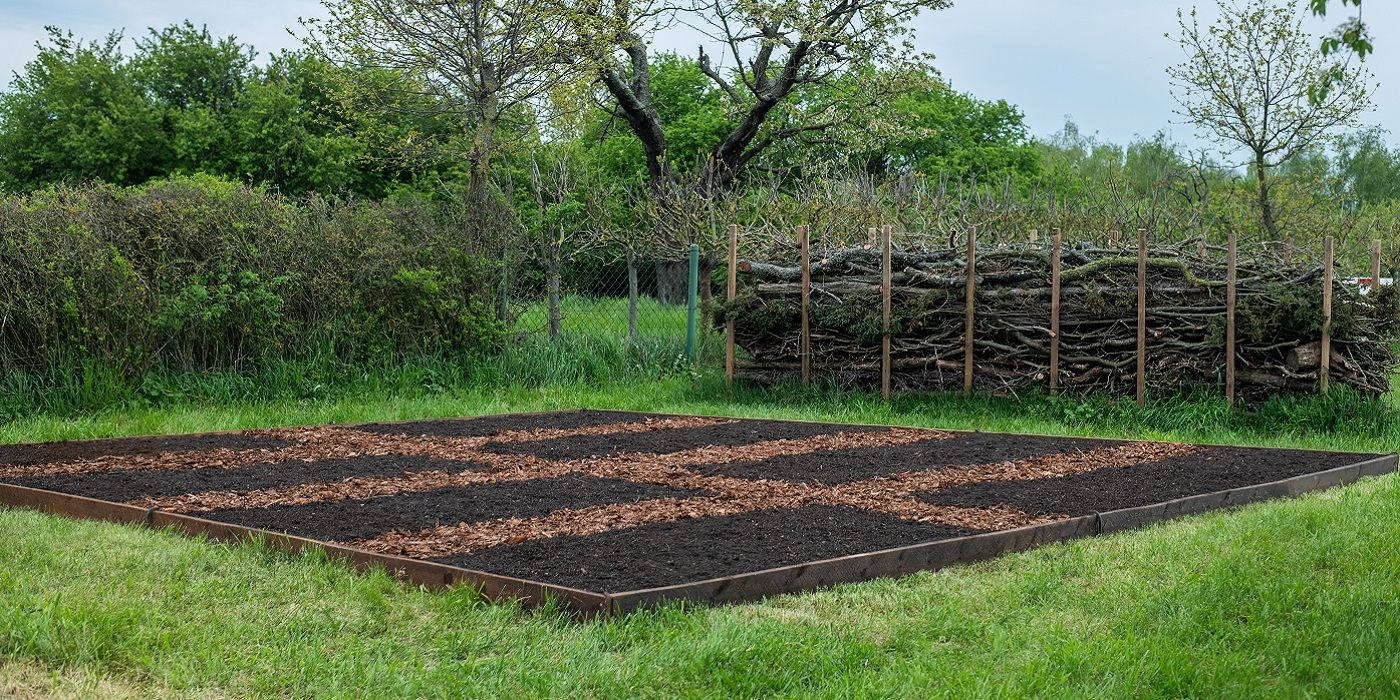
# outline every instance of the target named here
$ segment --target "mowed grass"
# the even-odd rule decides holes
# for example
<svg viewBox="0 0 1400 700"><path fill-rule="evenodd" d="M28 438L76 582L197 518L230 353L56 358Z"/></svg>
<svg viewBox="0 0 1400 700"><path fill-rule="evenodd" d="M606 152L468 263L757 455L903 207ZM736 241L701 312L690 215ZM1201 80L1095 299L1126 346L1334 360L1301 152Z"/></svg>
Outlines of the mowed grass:
<svg viewBox="0 0 1400 700"><path fill-rule="evenodd" d="M313 557L293 557L250 545L230 546L133 528L0 509L0 681L37 697L81 696L90 687L151 696L485 697L748 696L850 697L1085 696L1394 696L1400 685L1400 478L1390 476L1306 497L1180 520L1139 531L1044 548L982 564L727 607L673 607L614 620L577 622L558 613L487 603L466 590L431 594ZM724 392L721 378L705 373L624 383L540 385L237 403L198 402L70 417L30 417L0 427L2 442L459 415L588 406L647 410L1379 451L1400 445L1390 398L1368 403L1352 397L1276 402L1253 413L1232 416L1210 397L1165 400L1143 409L1109 400L904 397L891 404L834 389Z"/></svg>

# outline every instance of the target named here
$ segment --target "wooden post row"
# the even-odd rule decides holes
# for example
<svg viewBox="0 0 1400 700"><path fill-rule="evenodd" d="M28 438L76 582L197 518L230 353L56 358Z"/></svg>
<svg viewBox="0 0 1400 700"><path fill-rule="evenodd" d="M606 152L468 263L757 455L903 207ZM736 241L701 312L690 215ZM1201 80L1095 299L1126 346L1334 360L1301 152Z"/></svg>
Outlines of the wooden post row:
<svg viewBox="0 0 1400 700"><path fill-rule="evenodd" d="M732 223L729 227L729 240L727 300L732 303L737 295L737 250L739 226ZM735 359L736 327L731 308L731 315L726 324L726 388L732 390L734 381L735 369Z"/></svg>
<svg viewBox="0 0 1400 700"><path fill-rule="evenodd" d="M892 225L884 225L882 231L883 235L882 290L883 301L882 322L883 333L882 338L882 366L881 387L882 396L887 402L891 395L892 374L891 357L892 272Z"/></svg>
<svg viewBox="0 0 1400 700"><path fill-rule="evenodd" d="M806 385L811 384L811 346L809 312L810 292L810 253L809 230L806 225L798 227L801 273L801 331L799 351L800 355L802 382Z"/></svg>
<svg viewBox="0 0 1400 700"><path fill-rule="evenodd" d="M1371 280L1370 291L1373 293L1379 290L1381 277L1381 241L1378 239L1373 240L1371 254Z"/></svg>
<svg viewBox="0 0 1400 700"><path fill-rule="evenodd" d="M1136 401L1139 406L1145 405L1146 338L1146 304L1147 248L1146 229L1138 228L1138 235L1137 343Z"/></svg>
<svg viewBox="0 0 1400 700"><path fill-rule="evenodd" d="M1230 233L1228 241L1227 264L1226 314L1226 395L1228 407L1233 411L1236 395L1236 336L1237 262L1237 242L1235 233Z"/></svg>
<svg viewBox="0 0 1400 700"><path fill-rule="evenodd" d="M970 397L972 392L974 363L974 335L975 313L976 227L971 227L968 232L967 241L966 279L965 332L963 391L964 397Z"/></svg>
<svg viewBox="0 0 1400 700"><path fill-rule="evenodd" d="M1323 316L1319 375L1319 388L1321 393L1325 395L1329 392L1332 307L1333 268L1334 262L1334 240L1333 236L1326 236L1324 244L1324 281L1322 312Z"/></svg>
<svg viewBox="0 0 1400 700"><path fill-rule="evenodd" d="M1061 273L1061 257L1062 235L1060 229L1055 228L1052 235L1051 276L1050 362L1049 370L1050 374L1049 380L1051 395L1057 394L1059 385L1059 365Z"/></svg>

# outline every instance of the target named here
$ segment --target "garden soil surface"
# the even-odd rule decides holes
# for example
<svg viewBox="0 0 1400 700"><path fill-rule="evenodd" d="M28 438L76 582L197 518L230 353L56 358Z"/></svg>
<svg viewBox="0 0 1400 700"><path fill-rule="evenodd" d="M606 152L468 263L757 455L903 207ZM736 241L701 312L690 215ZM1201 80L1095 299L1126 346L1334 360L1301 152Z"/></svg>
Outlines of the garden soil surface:
<svg viewBox="0 0 1400 700"><path fill-rule="evenodd" d="M558 413L26 445L0 446L0 482L150 508L584 590L619 592L679 584L1031 525L1285 479L1366 461L1375 455L938 431L918 429L575 410Z"/></svg>

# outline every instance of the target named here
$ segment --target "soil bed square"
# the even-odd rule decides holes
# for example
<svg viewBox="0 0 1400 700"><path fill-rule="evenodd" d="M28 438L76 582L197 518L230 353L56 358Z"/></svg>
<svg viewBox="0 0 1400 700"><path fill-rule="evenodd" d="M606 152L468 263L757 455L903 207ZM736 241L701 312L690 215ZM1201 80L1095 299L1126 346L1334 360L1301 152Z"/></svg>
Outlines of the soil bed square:
<svg viewBox="0 0 1400 700"><path fill-rule="evenodd" d="M601 411L542 414L0 447L0 506L32 507L63 514L179 528L189 533L236 539L264 531L302 537L361 566L381 564L411 581L433 585L478 585L489 596L521 598L534 605L553 595L582 612L619 612L674 599L726 602L935 568L1198 511L1324 488L1395 470L1395 456L995 434L765 420L717 419ZM273 535L276 546L307 545Z"/></svg>

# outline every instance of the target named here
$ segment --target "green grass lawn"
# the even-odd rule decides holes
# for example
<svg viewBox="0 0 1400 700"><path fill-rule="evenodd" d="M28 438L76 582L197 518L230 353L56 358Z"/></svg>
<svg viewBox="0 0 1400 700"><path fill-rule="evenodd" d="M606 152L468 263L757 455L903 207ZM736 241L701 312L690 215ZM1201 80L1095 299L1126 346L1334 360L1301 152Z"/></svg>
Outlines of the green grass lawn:
<svg viewBox="0 0 1400 700"><path fill-rule="evenodd" d="M0 510L0 692L45 697L106 695L402 697L825 696L927 697L1005 696L1395 696L1400 690L1400 478L1392 476L1318 494L1184 519L1133 532L1058 545L981 564L729 607L674 607L613 620L578 623L552 613L483 602L468 591L427 593L313 557L292 557L252 546L232 546L120 526ZM72 416L31 416L0 426L0 442L455 415L584 406L1236 443L1392 451L1400 441L1392 399L1366 403L1351 397L1273 403L1252 414L1231 416L1212 398L1165 400L1144 410L1109 400L901 398L892 405L834 390L725 393L718 377L705 374L620 383L473 388L238 402L189 402Z"/></svg>

